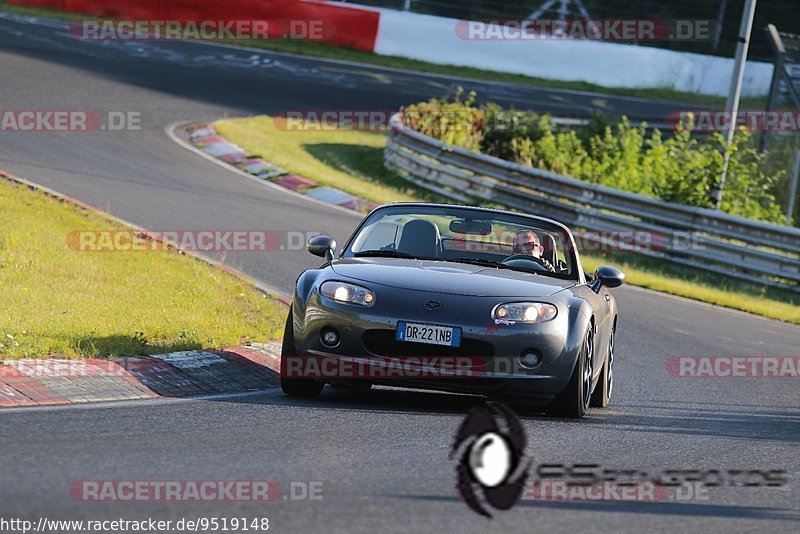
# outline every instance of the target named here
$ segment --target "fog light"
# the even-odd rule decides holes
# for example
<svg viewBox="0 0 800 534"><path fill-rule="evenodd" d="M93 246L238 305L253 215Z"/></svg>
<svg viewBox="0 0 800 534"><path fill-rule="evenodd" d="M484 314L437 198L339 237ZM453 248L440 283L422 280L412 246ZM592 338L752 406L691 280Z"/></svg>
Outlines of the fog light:
<svg viewBox="0 0 800 534"><path fill-rule="evenodd" d="M527 351L521 354L519 359L520 363L523 367L531 369L536 367L540 364L541 360L540 356L535 352L531 351Z"/></svg>
<svg viewBox="0 0 800 534"><path fill-rule="evenodd" d="M338 345L339 341L339 336L338 332L334 329L330 328L324 328L321 333L321 340L324 345L331 347Z"/></svg>

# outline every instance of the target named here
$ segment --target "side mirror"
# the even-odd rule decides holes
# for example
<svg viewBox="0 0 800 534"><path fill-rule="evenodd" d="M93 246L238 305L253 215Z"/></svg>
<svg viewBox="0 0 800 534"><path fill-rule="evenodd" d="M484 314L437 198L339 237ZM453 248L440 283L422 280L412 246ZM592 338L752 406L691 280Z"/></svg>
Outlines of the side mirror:
<svg viewBox="0 0 800 534"><path fill-rule="evenodd" d="M311 238L307 243L307 249L309 253L316 256L323 257L329 261L333 260L336 247L336 241L329 236L320 235Z"/></svg>
<svg viewBox="0 0 800 534"><path fill-rule="evenodd" d="M624 283L625 277L624 272L612 266L605 265L598 267L594 275L594 280L591 287L594 292L599 292L600 288L604 286L610 288L620 287Z"/></svg>

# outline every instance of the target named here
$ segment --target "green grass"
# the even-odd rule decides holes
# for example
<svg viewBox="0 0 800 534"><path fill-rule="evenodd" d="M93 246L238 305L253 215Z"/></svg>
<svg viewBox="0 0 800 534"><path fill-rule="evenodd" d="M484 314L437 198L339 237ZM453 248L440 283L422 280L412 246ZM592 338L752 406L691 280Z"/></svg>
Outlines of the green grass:
<svg viewBox="0 0 800 534"><path fill-rule="evenodd" d="M59 20L77 20L91 17L87 14L81 14L53 9L32 7L12 4L0 1L0 11L14 13L23 15L34 16Z"/></svg>
<svg viewBox="0 0 800 534"><path fill-rule="evenodd" d="M178 350L227 348L253 341L263 341L280 338L287 310L283 305L257 291L250 285L217 268L173 250L158 252L78 252L67 247L67 234L77 230L117 230L125 228L99 214L91 213L0 178L0 345L0 358L62 356L71 357L108 357L122 355L142 355Z"/></svg>
<svg viewBox="0 0 800 534"><path fill-rule="evenodd" d="M800 324L800 295L767 286L735 281L696 270L666 265L655 260L630 253L617 253L604 255L582 254L581 258L586 271L593 272L599 265L610 264L620 268L626 273L626 283L729 308L747 312L791 323Z"/></svg>
<svg viewBox="0 0 800 534"><path fill-rule="evenodd" d="M315 57L320 57L415 71L503 83L511 83L548 88L587 91L604 94L636 97L662 101L691 104L722 108L725 104L725 98L675 90L669 87L650 88L607 87L586 82L551 79L452 65L444 65L396 56L386 56L358 50L333 46L322 43L287 39L277 40L247 40L223 41L229 44ZM13 5L0 1L0 11L65 20L75 20L92 17L90 15L73 13L49 9ZM740 99L740 109L762 109L766 102L766 97ZM322 66L321 70L349 70L348 65L332 66Z"/></svg>
<svg viewBox="0 0 800 534"><path fill-rule="evenodd" d="M284 131L276 128L271 116L259 116L246 118L221 120L216 123L217 130L232 142L281 166L323 184L331 185L360 196L381 202L408 200L438 200L435 196L410 184L394 173L384 168L382 155L386 140L384 133L351 131L301 132ZM581 255L586 270L591 272L600 264L611 263L623 269L630 284L752 313L800 325L800 295L753 284L736 282L695 270L673 267L632 253L602 256L589 254Z"/></svg>
<svg viewBox="0 0 800 534"><path fill-rule="evenodd" d="M408 201L428 197L394 173L383 167L383 155L386 139L382 132L360 131L343 132L337 131L289 131L280 129L269 115L248 118L218 121L215 126L220 133L252 154L260 155L269 161L290 171L314 179L318 184L336 187L366 199L381 203L397 201Z"/></svg>

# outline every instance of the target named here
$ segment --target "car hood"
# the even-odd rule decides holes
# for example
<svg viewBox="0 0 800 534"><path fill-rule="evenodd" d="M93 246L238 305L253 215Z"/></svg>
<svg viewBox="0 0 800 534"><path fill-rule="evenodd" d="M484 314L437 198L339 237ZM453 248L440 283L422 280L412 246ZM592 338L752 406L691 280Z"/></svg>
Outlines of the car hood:
<svg viewBox="0 0 800 534"><path fill-rule="evenodd" d="M450 262L392 258L346 258L333 261L330 267L336 274L350 279L397 288L457 295L518 298L523 297L546 297L576 284L574 280L564 280L546 276L504 269Z"/></svg>

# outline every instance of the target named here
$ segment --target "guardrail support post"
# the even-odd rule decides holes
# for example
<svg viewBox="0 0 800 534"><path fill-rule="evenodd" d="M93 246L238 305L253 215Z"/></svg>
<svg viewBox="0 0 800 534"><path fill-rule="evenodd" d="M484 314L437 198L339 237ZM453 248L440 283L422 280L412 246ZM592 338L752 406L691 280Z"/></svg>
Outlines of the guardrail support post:
<svg viewBox="0 0 800 534"><path fill-rule="evenodd" d="M788 202L787 209L786 224L791 226L794 212L798 186L798 180L800 176L800 150L797 150L790 185L789 197Z"/></svg>

